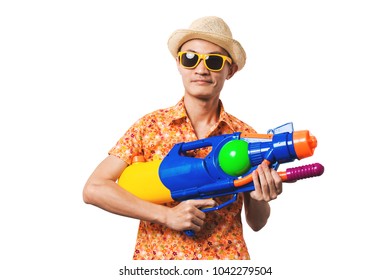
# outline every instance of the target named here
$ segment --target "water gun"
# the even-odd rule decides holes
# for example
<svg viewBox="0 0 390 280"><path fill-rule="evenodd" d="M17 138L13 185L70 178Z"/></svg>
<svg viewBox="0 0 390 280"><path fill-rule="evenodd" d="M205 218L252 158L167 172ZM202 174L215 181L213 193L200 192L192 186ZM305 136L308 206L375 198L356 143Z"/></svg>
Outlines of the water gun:
<svg viewBox="0 0 390 280"><path fill-rule="evenodd" d="M270 130L266 134L248 133L237 132L210 137L190 142L176 143L163 160L157 159L147 162L141 157L135 157L132 164L125 169L118 180L118 184L123 188L142 199L155 203L161 204L176 201L183 201L191 199L201 199L232 195L231 199L214 207L201 209L205 212L218 210L236 201L239 193L253 191L252 171L256 169L258 165L265 161L277 171L280 164L302 159L312 156L317 145L317 139L308 130L294 131L292 122ZM322 175L325 167L318 163L293 168L289 168L282 172L278 172L284 183ZM211 147L211 151L203 158L198 158L187 156L187 152L206 147Z"/></svg>

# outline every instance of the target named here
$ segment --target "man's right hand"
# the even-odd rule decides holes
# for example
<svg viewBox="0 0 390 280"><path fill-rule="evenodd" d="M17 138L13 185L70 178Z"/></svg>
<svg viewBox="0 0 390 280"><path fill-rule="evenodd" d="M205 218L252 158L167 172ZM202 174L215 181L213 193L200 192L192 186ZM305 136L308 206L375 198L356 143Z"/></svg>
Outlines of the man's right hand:
<svg viewBox="0 0 390 280"><path fill-rule="evenodd" d="M172 208L169 208L167 212L166 222L166 226L174 230L180 231L189 230L196 232L200 231L203 226L206 215L201 209L203 208L212 207L216 206L216 202L212 199L198 199L196 200L190 200L184 201Z"/></svg>

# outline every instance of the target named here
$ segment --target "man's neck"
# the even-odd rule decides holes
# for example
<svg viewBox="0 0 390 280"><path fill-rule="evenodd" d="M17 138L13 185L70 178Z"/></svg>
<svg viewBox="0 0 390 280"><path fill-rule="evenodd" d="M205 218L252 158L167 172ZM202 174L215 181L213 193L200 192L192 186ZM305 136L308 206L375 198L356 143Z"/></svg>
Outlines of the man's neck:
<svg viewBox="0 0 390 280"><path fill-rule="evenodd" d="M220 112L219 97L214 99L206 100L185 96L184 98L184 102L187 114L191 122L196 134L199 139L204 138L209 131L211 127L215 125L218 121Z"/></svg>

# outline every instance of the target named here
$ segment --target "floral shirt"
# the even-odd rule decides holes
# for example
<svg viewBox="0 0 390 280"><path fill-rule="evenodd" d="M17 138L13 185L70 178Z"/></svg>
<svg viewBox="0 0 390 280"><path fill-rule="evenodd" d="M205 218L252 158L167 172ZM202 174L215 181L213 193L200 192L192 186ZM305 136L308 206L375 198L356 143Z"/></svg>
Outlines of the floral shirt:
<svg viewBox="0 0 390 280"><path fill-rule="evenodd" d="M172 230L164 226L144 221L140 222L133 259L138 260L188 260L197 259L201 260L232 259L246 259L250 258L243 234L241 215L243 204L243 197L239 195L237 201L219 210L208 212L204 226L201 231L196 233L195 237L189 237L183 232ZM175 106L155 111L146 115L140 119L132 126L108 153L119 157L130 165L133 157L142 155L146 161L151 161L155 155L162 159L176 143L198 140L186 112L183 97ZM220 114L219 121L211 128L207 137L223 134L227 134L239 131L244 132L256 132L250 126L224 111L223 105L220 100ZM204 158L210 150L210 146L193 151L193 157ZM231 196L214 198L219 205L232 197ZM173 202L165 205L173 208L179 202Z"/></svg>

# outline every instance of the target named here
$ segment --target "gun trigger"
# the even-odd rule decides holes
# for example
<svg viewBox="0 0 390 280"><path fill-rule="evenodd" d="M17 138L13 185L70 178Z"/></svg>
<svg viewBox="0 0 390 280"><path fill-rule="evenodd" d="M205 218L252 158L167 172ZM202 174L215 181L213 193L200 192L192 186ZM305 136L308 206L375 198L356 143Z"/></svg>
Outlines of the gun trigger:
<svg viewBox="0 0 390 280"><path fill-rule="evenodd" d="M215 210L219 210L231 204L237 200L237 198L238 194L236 194L238 193L234 194L232 198L229 200L221 204L214 207L207 208L201 209L204 213L210 212Z"/></svg>

